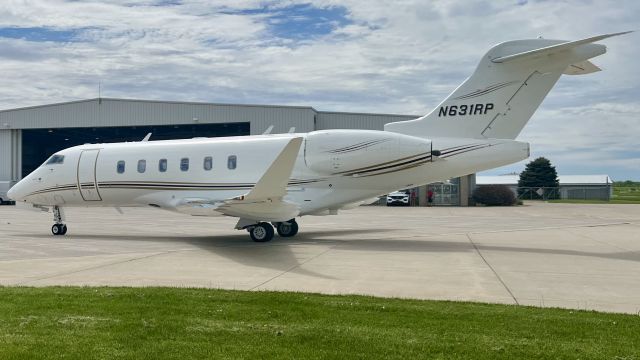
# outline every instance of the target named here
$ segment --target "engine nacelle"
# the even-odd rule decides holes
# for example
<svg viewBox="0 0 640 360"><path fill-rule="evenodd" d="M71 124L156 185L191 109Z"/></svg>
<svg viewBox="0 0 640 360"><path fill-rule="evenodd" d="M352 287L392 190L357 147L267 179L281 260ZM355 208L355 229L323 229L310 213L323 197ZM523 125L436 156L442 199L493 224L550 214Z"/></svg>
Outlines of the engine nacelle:
<svg viewBox="0 0 640 360"><path fill-rule="evenodd" d="M391 132L359 130L324 130L311 132L306 136L305 147L305 160L308 167L317 173L329 175L341 173L347 173L370 167L383 167L385 163L395 163L404 158L410 158L422 154L431 154L431 140Z"/></svg>

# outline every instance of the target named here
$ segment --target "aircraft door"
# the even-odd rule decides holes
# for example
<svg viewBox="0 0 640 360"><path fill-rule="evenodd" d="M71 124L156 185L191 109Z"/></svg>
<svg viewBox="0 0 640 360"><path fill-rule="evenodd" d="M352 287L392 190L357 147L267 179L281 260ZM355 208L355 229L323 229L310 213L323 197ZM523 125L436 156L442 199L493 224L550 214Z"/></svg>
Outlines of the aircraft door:
<svg viewBox="0 0 640 360"><path fill-rule="evenodd" d="M100 201L102 200L99 193L96 181L96 163L99 152L99 148L94 150L84 150L80 155L77 171L77 175L78 187L83 200L88 201Z"/></svg>

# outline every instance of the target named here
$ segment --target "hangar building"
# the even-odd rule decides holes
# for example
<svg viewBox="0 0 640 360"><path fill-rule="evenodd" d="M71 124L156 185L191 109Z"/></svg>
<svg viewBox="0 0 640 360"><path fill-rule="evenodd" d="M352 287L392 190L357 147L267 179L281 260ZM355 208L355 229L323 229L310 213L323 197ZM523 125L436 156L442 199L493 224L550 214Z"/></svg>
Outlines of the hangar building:
<svg viewBox="0 0 640 360"><path fill-rule="evenodd" d="M269 126L274 125L272 133L286 133L293 127L297 133L328 129L363 129L382 130L385 123L413 119L419 116L413 115L399 115L364 113L326 112L305 106L249 105L117 99L109 98L96 98L85 100L5 110L0 111L0 181L16 181L36 168L53 153L61 149L81 144L126 141L139 141L149 132L153 133L152 140L262 134ZM465 205L472 182L462 180L456 179L441 185L444 196L436 198L437 205ZM424 186L418 193L426 193Z"/></svg>

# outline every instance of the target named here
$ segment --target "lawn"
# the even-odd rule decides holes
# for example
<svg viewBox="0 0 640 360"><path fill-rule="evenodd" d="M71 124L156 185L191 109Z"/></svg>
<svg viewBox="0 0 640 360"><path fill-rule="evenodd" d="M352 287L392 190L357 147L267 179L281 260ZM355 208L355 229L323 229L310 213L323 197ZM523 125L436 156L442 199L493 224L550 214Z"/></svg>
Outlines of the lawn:
<svg viewBox="0 0 640 360"><path fill-rule="evenodd" d="M51 358L81 359L206 358L261 359L379 358L392 359L428 358L441 359L503 359L526 358L598 359L640 359L640 316L487 304L389 299L357 296L334 296L298 293L250 292L198 289L156 288L84 288L68 287L32 288L0 288L0 359Z"/></svg>
<svg viewBox="0 0 640 360"><path fill-rule="evenodd" d="M616 199L612 197L612 200L608 201L600 200L596 200L570 199L566 199L548 200L548 202L553 203L559 203L582 204L640 204L640 199L636 200L626 200Z"/></svg>
<svg viewBox="0 0 640 360"><path fill-rule="evenodd" d="M640 183L626 182L620 183L614 183L612 201L616 201L632 203L640 203Z"/></svg>

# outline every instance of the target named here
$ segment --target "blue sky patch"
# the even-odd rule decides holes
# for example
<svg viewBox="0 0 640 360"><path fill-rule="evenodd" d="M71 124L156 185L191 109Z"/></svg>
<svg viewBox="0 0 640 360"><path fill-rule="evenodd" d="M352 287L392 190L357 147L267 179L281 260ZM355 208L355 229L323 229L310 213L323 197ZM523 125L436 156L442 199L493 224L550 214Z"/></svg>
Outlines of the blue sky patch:
<svg viewBox="0 0 640 360"><path fill-rule="evenodd" d="M78 29L68 30L59 30L43 27L30 27L26 28L10 27L0 27L0 37L3 38L22 39L27 41L40 42L45 42L49 41L54 42L68 42L79 41L79 34L83 31Z"/></svg>
<svg viewBox="0 0 640 360"><path fill-rule="evenodd" d="M348 16L348 12L346 8L337 6L324 8L319 8L309 4L302 4L279 8L275 8L267 6L257 9L244 10L236 13L238 14L253 15L265 15L271 34L279 38L298 40L311 39L329 34L338 28L343 27L352 23Z"/></svg>

